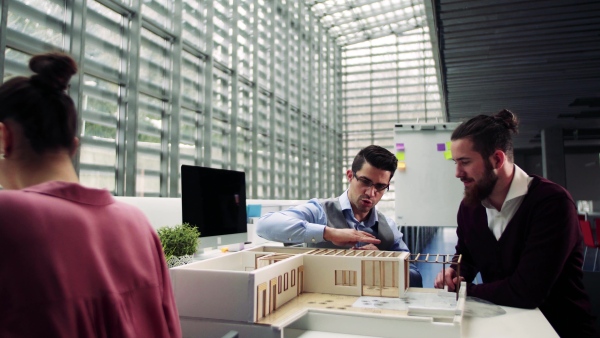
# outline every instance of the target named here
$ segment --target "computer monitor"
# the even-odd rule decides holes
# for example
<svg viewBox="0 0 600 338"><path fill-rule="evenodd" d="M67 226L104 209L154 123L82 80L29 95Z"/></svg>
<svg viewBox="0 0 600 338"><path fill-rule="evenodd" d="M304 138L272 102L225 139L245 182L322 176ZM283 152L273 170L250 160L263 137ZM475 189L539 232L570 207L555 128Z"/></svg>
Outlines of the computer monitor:
<svg viewBox="0 0 600 338"><path fill-rule="evenodd" d="M247 241L246 187L245 172L196 166L182 165L181 170L182 198L182 221L197 227L200 232L200 249L238 243L243 243Z"/></svg>

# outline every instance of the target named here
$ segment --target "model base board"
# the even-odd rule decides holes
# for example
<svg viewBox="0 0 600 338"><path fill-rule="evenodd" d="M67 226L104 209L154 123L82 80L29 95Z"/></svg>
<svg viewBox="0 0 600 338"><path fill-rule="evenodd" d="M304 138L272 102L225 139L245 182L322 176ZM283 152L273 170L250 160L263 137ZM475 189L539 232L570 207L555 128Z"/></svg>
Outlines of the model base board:
<svg viewBox="0 0 600 338"><path fill-rule="evenodd" d="M236 328L243 331L262 330L274 337L292 337L302 330L383 337L396 336L398 332L405 332L412 337L428 337L439 334L449 337L460 337L466 288L461 288L460 297L451 307L442 309L435 306L422 305L412 310L419 316L412 316L410 307L399 310L390 308L354 306L364 296L373 297L382 303L410 298L411 294L426 294L430 297L438 297L443 300L457 295L431 289L409 288L408 282L409 254L405 252L277 247L264 246L244 251L224 254L213 258L170 269L175 297L181 319L184 336L196 336L209 329L220 332L227 328Z"/></svg>

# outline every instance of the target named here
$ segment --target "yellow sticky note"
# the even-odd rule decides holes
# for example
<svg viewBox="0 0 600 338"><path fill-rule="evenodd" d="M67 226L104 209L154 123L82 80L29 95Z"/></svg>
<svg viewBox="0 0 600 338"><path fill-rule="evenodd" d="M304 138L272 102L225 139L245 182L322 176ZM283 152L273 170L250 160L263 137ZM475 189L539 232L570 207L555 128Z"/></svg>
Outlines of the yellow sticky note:
<svg viewBox="0 0 600 338"><path fill-rule="evenodd" d="M449 151L450 151L451 147L451 143L453 142L449 141L447 142L446 143L446 150Z"/></svg>
<svg viewBox="0 0 600 338"><path fill-rule="evenodd" d="M397 166L398 170L405 170L406 168L406 163L404 162L398 162Z"/></svg>
<svg viewBox="0 0 600 338"><path fill-rule="evenodd" d="M444 156L446 160L451 160L453 159L452 154L450 150L446 150L445 152L444 150Z"/></svg>
<svg viewBox="0 0 600 338"><path fill-rule="evenodd" d="M404 161L405 159L405 152L401 151L403 152L396 152L396 157L398 161Z"/></svg>

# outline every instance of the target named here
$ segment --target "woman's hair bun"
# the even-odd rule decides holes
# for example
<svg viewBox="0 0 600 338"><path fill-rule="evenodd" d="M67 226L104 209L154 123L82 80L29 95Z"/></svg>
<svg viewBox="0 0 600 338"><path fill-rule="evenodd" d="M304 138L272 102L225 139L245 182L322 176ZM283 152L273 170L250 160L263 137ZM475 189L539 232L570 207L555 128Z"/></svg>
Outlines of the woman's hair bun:
<svg viewBox="0 0 600 338"><path fill-rule="evenodd" d="M33 56L30 60L29 67L35 74L31 78L34 83L57 90L62 91L66 89L71 78L77 71L77 64L68 54L60 52L52 52Z"/></svg>

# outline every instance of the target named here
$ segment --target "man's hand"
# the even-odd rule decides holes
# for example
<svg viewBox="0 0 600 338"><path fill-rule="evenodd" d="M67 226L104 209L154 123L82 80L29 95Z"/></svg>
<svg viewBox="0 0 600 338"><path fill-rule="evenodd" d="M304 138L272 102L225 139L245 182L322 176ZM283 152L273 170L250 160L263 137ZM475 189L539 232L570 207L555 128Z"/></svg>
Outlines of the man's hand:
<svg viewBox="0 0 600 338"><path fill-rule="evenodd" d="M361 250L380 250L373 244L366 244L366 245L359 247L355 247L352 249Z"/></svg>
<svg viewBox="0 0 600 338"><path fill-rule="evenodd" d="M463 277L457 277L456 272L453 268L449 267L445 269L445 276L442 271L435 277L434 287L440 289L444 288L444 285L448 285L448 291L452 292L456 289L456 285L458 285L461 281L465 281Z"/></svg>
<svg viewBox="0 0 600 338"><path fill-rule="evenodd" d="M348 246L354 246L359 242L375 244L379 244L381 241L371 234L363 231L359 231L354 229L338 229L325 226L323 237L326 241L331 241L334 245L343 247Z"/></svg>

